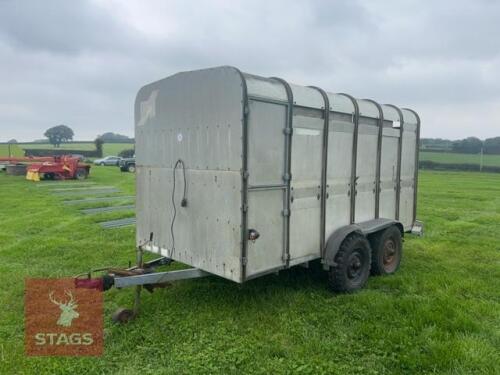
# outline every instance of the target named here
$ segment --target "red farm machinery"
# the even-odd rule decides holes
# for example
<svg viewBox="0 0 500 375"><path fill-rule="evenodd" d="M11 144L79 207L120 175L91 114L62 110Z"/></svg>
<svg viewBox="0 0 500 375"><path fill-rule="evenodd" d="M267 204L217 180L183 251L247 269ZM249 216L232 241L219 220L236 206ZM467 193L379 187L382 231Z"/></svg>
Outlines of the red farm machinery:
<svg viewBox="0 0 500 375"><path fill-rule="evenodd" d="M2 158L0 160L12 164L27 164L26 173L26 180L39 181L42 179L65 180L66 179L85 179L88 177L91 165L80 162L80 158L69 155L62 155L64 156L42 157L31 157L9 158Z"/></svg>

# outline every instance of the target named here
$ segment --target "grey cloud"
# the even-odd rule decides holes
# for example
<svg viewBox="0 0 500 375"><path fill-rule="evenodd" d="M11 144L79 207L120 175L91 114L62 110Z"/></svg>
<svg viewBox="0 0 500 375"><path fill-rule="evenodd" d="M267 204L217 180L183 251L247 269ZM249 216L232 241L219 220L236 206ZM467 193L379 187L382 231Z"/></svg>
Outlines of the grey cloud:
<svg viewBox="0 0 500 375"><path fill-rule="evenodd" d="M133 35L127 27L111 17L105 12L86 1L80 0L50 0L48 1L5 1L0 4L0 34L9 42L19 48L36 51L45 51L49 53L76 54L89 51L125 48L134 39Z"/></svg>
<svg viewBox="0 0 500 375"><path fill-rule="evenodd" d="M245 71L266 76L277 75L299 84L314 84L335 92L344 91L355 95L412 107L420 112L424 121L423 136L460 137L475 135L483 137L499 135L500 129L500 114L495 108L500 107L500 23L500 3L493 1L446 0L429 2L415 1L253 1L197 1L196 5L183 1L122 2L79 1L0 1L0 111L1 140L16 138L28 140L40 137L48 126L64 122L74 128L79 139L90 139L107 130L133 134L132 105L136 91L141 85L180 71L219 65L235 65ZM469 126L474 110L492 119L480 126ZM450 116L449 123L443 121L443 112Z"/></svg>

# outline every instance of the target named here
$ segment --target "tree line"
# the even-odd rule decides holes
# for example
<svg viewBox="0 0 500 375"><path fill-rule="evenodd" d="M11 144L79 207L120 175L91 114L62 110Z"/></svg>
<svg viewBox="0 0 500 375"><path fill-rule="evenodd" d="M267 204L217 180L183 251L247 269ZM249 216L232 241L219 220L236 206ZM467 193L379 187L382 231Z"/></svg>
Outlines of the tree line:
<svg viewBox="0 0 500 375"><path fill-rule="evenodd" d="M50 128L45 131L44 135L51 144L55 147L59 147L61 143L72 141L73 139L74 133L72 129L66 125L61 124ZM101 135L98 135L96 139L96 146L98 138L101 143L133 143L134 140L124 135L119 134L110 132L108 132ZM13 144L17 140L12 140L8 142Z"/></svg>
<svg viewBox="0 0 500 375"><path fill-rule="evenodd" d="M438 138L421 138L420 145L421 150L434 151L446 151L459 153L476 154L482 152L485 154L500 154L500 137L489 138L484 140L484 141L476 137L469 137L459 140L450 140Z"/></svg>

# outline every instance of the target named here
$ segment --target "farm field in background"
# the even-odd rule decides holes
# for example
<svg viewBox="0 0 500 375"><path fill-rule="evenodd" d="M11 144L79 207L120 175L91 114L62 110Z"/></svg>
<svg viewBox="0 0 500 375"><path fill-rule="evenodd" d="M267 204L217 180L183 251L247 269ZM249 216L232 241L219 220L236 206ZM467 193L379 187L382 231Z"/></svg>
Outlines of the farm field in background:
<svg viewBox="0 0 500 375"><path fill-rule="evenodd" d="M426 152L420 151L420 160L428 160L441 163L460 164L466 163L471 164L480 164L480 155L476 154L445 153L439 152ZM103 146L103 150L104 156L117 155L123 150L133 148L134 144L122 143L105 143ZM52 145L43 143L33 143L29 144L15 144L11 146L15 156L23 156L24 154L23 148L41 148L45 149L54 147ZM60 149L92 150L96 148L93 143L67 143L61 144ZM500 155L483 155L483 165L488 166L500 166ZM7 156L8 152L8 144L0 144L0 156Z"/></svg>
<svg viewBox="0 0 500 375"><path fill-rule="evenodd" d="M10 198L2 200L0 241L1 269L0 352L0 373L64 374L81 372L90 373L294 373L309 374L328 373L399 374L403 373L488 374L500 373L500 297L497 282L500 278L500 174L461 173L423 171L420 176L418 217L425 223L425 237L406 237L402 266L395 276L371 277L365 289L352 295L333 295L326 288L326 274L298 268L263 277L240 285L215 277L177 282L170 287L143 294L141 315L129 325L117 326L111 322L110 315L118 306L132 306L133 289L111 290L105 294L105 355L96 358L28 357L24 355L23 307L24 279L28 277L58 277L71 276L98 266L124 265L135 258L135 227L126 227L110 230L101 229L95 222L124 215L117 212L97 216L79 214L78 207L62 205L61 198L22 178L0 174L0 196ZM134 194L134 174L120 172L116 167L93 167L90 180L98 184L117 187L127 194ZM169 269L183 266L175 263Z"/></svg>
<svg viewBox="0 0 500 375"><path fill-rule="evenodd" d="M420 151L419 156L420 160L429 160L434 162L456 164L480 164L480 158L481 158L479 154L465 154L455 153L433 152L426 152ZM483 155L483 165L488 166L500 166L500 155Z"/></svg>
<svg viewBox="0 0 500 375"><path fill-rule="evenodd" d="M16 144L11 144L10 147L10 151L12 155L17 157L24 156L24 151ZM5 157L9 156L9 145L7 144L0 144L0 157Z"/></svg>
<svg viewBox="0 0 500 375"><path fill-rule="evenodd" d="M114 155L118 155L120 151L133 148L135 144L125 143L104 143L103 148L103 156ZM24 154L23 149L27 148L34 149L47 149L54 148L53 145L46 143L31 143L29 144L21 143L12 145L12 147L17 147L17 156L23 156ZM85 150L94 150L96 146L92 143L80 143L76 142L74 143L62 143L58 149ZM8 144L0 144L0 156L8 156Z"/></svg>

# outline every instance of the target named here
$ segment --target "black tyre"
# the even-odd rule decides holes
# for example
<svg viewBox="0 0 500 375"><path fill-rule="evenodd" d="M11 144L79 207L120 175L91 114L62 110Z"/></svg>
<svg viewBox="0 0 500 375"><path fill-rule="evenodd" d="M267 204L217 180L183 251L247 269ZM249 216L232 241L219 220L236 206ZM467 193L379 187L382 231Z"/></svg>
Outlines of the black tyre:
<svg viewBox="0 0 500 375"><path fill-rule="evenodd" d="M106 163L102 162L98 164L101 166L105 166L105 164Z"/></svg>
<svg viewBox="0 0 500 375"><path fill-rule="evenodd" d="M87 170L84 168L78 168L75 175L76 179L81 180L86 179L87 177Z"/></svg>
<svg viewBox="0 0 500 375"><path fill-rule="evenodd" d="M329 276L329 285L332 290L336 292L343 292L350 293L360 289L365 285L370 273L371 255L371 250L369 242L363 235L357 234L352 234L345 239L335 257L335 266L330 267Z"/></svg>
<svg viewBox="0 0 500 375"><path fill-rule="evenodd" d="M127 168L129 172L134 173L135 173L136 168L135 165L136 164L132 164L128 165L128 168Z"/></svg>
<svg viewBox="0 0 500 375"><path fill-rule="evenodd" d="M46 180L54 180L55 178L55 174L53 173L46 173L43 175L43 179Z"/></svg>
<svg viewBox="0 0 500 375"><path fill-rule="evenodd" d="M131 321L135 318L135 315L133 311L129 309L123 308L119 308L113 313L112 317L112 321L115 323L123 324L127 323Z"/></svg>
<svg viewBox="0 0 500 375"><path fill-rule="evenodd" d="M402 256L402 238L401 231L396 226L392 226L372 236L370 240L372 248L372 252L371 273L374 275L384 275L396 272L400 264Z"/></svg>

